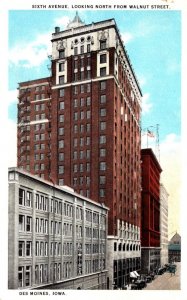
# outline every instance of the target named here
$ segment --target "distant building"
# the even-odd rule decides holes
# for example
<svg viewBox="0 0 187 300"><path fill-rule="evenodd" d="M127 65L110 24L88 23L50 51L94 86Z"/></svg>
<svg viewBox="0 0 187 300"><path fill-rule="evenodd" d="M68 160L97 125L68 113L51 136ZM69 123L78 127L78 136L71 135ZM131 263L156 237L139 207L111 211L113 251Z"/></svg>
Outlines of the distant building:
<svg viewBox="0 0 187 300"><path fill-rule="evenodd" d="M158 161L151 148L141 149L142 169L142 210L141 233L141 268L143 272L148 272L155 269L160 266L160 203L160 174L162 170Z"/></svg>
<svg viewBox="0 0 187 300"><path fill-rule="evenodd" d="M177 232L171 239L168 246L169 262L180 262L181 260L181 237Z"/></svg>
<svg viewBox="0 0 187 300"><path fill-rule="evenodd" d="M162 183L160 186L160 238L161 254L160 252L161 258L161 266L168 263L168 197L169 195L166 189Z"/></svg>
<svg viewBox="0 0 187 300"><path fill-rule="evenodd" d="M141 164L140 154L141 132L141 105L142 93L134 71L115 20L110 19L84 25L77 13L75 17L68 25L66 29L60 31L60 27L56 27L52 37L51 77L19 83L18 124L18 166L45 179L52 179L56 184L70 186L78 193L99 203L103 203L109 208L108 227L108 252L107 259L109 267L109 287L112 288L114 284L121 289L130 279L130 272L140 270L140 259L141 255L140 242L141 200L141 184L140 180Z"/></svg>
<svg viewBox="0 0 187 300"><path fill-rule="evenodd" d="M9 210L8 249L8 285L9 289L41 288L60 289L107 289L107 283L106 256L107 238L107 217L108 209L102 204L96 203L76 193L71 189L67 187L60 187L16 168L9 168Z"/></svg>

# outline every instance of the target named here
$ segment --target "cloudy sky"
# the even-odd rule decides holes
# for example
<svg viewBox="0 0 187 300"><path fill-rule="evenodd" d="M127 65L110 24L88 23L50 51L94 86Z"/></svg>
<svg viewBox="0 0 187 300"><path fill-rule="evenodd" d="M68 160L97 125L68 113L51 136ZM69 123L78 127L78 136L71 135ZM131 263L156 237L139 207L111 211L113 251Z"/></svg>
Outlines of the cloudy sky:
<svg viewBox="0 0 187 300"><path fill-rule="evenodd" d="M160 159L161 166L163 170L162 176L162 180L169 194L169 233L170 237L176 231L180 232L179 225L179 207L181 182L180 177L180 134L181 118L180 114L181 98L181 93L180 89L181 81L181 16L180 11L175 10L167 11L138 11L89 10L80 10L79 14L82 20L87 24L114 17L121 34L122 39L127 50L132 64L143 92L142 107L142 129L148 128L155 133L156 124L159 124L159 137ZM17 88L19 82L30 80L42 77L49 76L49 72L48 68L49 62L48 57L51 53L51 44L50 39L55 26L60 26L63 30L69 21L75 16L75 10L70 10L66 11L60 10L56 11L42 10L13 10L9 12L9 50L8 54L9 64L9 75L8 118L9 140L11 150L9 154L9 166L16 166L16 123L17 113L16 109L17 99ZM148 139L148 146L151 146L156 152L156 138ZM142 142L143 147L147 145L147 140L144 135Z"/></svg>

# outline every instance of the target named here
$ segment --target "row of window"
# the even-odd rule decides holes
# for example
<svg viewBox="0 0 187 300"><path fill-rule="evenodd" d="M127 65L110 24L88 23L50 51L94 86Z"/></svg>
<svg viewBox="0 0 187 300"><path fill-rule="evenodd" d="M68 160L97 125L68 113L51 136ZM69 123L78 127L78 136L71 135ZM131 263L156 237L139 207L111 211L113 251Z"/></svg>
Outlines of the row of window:
<svg viewBox="0 0 187 300"><path fill-rule="evenodd" d="M129 244L131 245L127 244L123 244L121 243L117 245L117 242L114 242L114 251L140 251L140 245L134 244Z"/></svg>
<svg viewBox="0 0 187 300"><path fill-rule="evenodd" d="M91 44L87 44L85 48L85 45L81 45L80 47L74 46L74 55L82 54L87 53L89 53L91 50ZM107 48L107 41L105 40L100 40L99 45L100 50L103 50ZM59 49L59 58L65 58L66 52L66 50L65 49L61 49L60 51ZM77 44L77 42L75 43L74 41L75 45Z"/></svg>
<svg viewBox="0 0 187 300"><path fill-rule="evenodd" d="M50 245L50 256L58 256L65 255L73 255L73 246L72 242L64 242L63 247L63 252L62 251L62 246L61 242L51 242ZM32 257L32 242L30 241L21 241L21 239L18 243L18 256L21 257ZM42 241L36 241L35 244L35 256L45 257L48 256L48 242ZM100 248L98 244L85 244L85 254L90 254L105 253L105 244L100 244Z"/></svg>
<svg viewBox="0 0 187 300"><path fill-rule="evenodd" d="M32 217L30 217L23 215L19 215L19 231L22 232L32 232ZM36 218L35 223L35 232L37 233L48 234L48 225L49 221L46 219L40 218ZM50 234L55 235L62 235L62 223L60 222L51 220L50 225ZM92 230L93 232L93 238L98 238L99 234L99 229L95 228L92 229L91 227L85 227L85 233L87 238L91 238L92 236ZM72 230L73 228L71 223L64 222L63 227L63 235L66 236L72 236L73 231ZM76 225L76 237L80 239L83 235L83 229L81 225ZM105 231L101 230L100 233L101 238L105 238Z"/></svg>
<svg viewBox="0 0 187 300"><path fill-rule="evenodd" d="M38 210L44 211L62 215L62 213L67 217L72 218L73 216L73 206L67 202L63 203L62 202L61 200L55 199L49 199L48 196L43 195L38 193L36 193L35 204L35 208ZM29 190L23 188L19 188L19 205L23 206L32 207L33 207L33 193ZM98 213L90 211L91 210L86 210L86 221L97 223L99 222L99 217ZM78 219L82 220L83 216L83 212L82 208L78 206L77 208L76 206L76 219ZM24 224L26 220L26 222L29 226L30 222L31 216L24 216ZM103 184L106 182L106 178L103 174L103 176L100 176L100 183ZM105 216L101 215L100 218L100 222L105 223ZM88 177L86 181L90 184L90 177ZM22 215L20 215L20 222L23 221ZM40 222L43 223L44 221Z"/></svg>

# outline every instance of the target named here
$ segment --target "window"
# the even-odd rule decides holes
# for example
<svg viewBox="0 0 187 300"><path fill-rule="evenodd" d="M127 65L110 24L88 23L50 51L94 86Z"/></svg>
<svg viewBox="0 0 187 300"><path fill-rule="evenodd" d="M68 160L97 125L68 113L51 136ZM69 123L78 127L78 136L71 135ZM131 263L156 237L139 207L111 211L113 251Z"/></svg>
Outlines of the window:
<svg viewBox="0 0 187 300"><path fill-rule="evenodd" d="M101 171L105 171L106 169L106 162L100 162L100 169Z"/></svg>
<svg viewBox="0 0 187 300"><path fill-rule="evenodd" d="M87 79L90 79L91 77L91 71L89 70L87 70Z"/></svg>
<svg viewBox="0 0 187 300"><path fill-rule="evenodd" d="M59 115L59 122L64 122L64 115Z"/></svg>
<svg viewBox="0 0 187 300"><path fill-rule="evenodd" d="M101 104L105 104L106 102L106 95L101 95L100 98L100 102Z"/></svg>
<svg viewBox="0 0 187 300"><path fill-rule="evenodd" d="M64 97L65 93L65 90L64 89L60 89L59 91L59 95L60 97Z"/></svg>
<svg viewBox="0 0 187 300"><path fill-rule="evenodd" d="M21 189L19 189L19 205L25 205L25 190Z"/></svg>
<svg viewBox="0 0 187 300"><path fill-rule="evenodd" d="M77 159L77 151L74 151L73 154L73 159Z"/></svg>
<svg viewBox="0 0 187 300"><path fill-rule="evenodd" d="M86 105L89 106L91 105L91 97L87 97L86 100Z"/></svg>
<svg viewBox="0 0 187 300"><path fill-rule="evenodd" d="M80 61L80 65L82 69L84 66L84 57L81 57Z"/></svg>
<svg viewBox="0 0 187 300"><path fill-rule="evenodd" d="M78 99L74 99L74 107L77 107L78 105Z"/></svg>
<svg viewBox="0 0 187 300"><path fill-rule="evenodd" d="M89 119L90 119L91 113L92 112L88 111L86 113L86 118Z"/></svg>
<svg viewBox="0 0 187 300"><path fill-rule="evenodd" d="M73 88L73 92L74 96L76 94L78 94L78 86L74 86Z"/></svg>
<svg viewBox="0 0 187 300"><path fill-rule="evenodd" d="M105 108L101 108L100 111L100 116L106 116L106 109Z"/></svg>
<svg viewBox="0 0 187 300"><path fill-rule="evenodd" d="M103 135L101 136L100 137L100 144L105 144L106 142L106 137L107 136Z"/></svg>
<svg viewBox="0 0 187 300"><path fill-rule="evenodd" d="M25 242L23 241L19 241L19 245L18 254L20 257L23 257L25 252L25 247L24 249L25 245Z"/></svg>
<svg viewBox="0 0 187 300"><path fill-rule="evenodd" d="M59 130L59 135L64 135L64 127L60 127Z"/></svg>
<svg viewBox="0 0 187 300"><path fill-rule="evenodd" d="M31 206L32 202L31 204L32 198L32 193L28 191L27 190L26 201L26 206L31 207L32 205Z"/></svg>
<svg viewBox="0 0 187 300"><path fill-rule="evenodd" d="M77 138L74 138L74 147L77 147L77 142L78 142Z"/></svg>
<svg viewBox="0 0 187 300"><path fill-rule="evenodd" d="M63 49L59 51L59 58L64 58L65 56L65 49Z"/></svg>
<svg viewBox="0 0 187 300"><path fill-rule="evenodd" d="M74 55L77 55L78 53L78 47L74 47Z"/></svg>
<svg viewBox="0 0 187 300"><path fill-rule="evenodd" d="M106 128L106 122L100 122L100 130L105 130Z"/></svg>
<svg viewBox="0 0 187 300"><path fill-rule="evenodd" d="M84 131L84 124L81 124L80 127L80 132L83 133Z"/></svg>
<svg viewBox="0 0 187 300"><path fill-rule="evenodd" d="M32 254L32 242L30 241L26 241L26 256L31 256Z"/></svg>
<svg viewBox="0 0 187 300"><path fill-rule="evenodd" d="M32 223L31 225L32 217L27 216L26 219L26 230L27 232L31 232L32 231L31 228Z"/></svg>
<svg viewBox="0 0 187 300"><path fill-rule="evenodd" d="M24 280L23 282L24 274L24 267L22 266L20 267L18 267L18 287L23 287L24 285Z"/></svg>
<svg viewBox="0 0 187 300"><path fill-rule="evenodd" d="M90 163L86 163L86 171L89 172L90 170Z"/></svg>
<svg viewBox="0 0 187 300"><path fill-rule="evenodd" d="M62 103L62 100L59 104L59 108L62 109L64 109L64 100Z"/></svg>
<svg viewBox="0 0 187 300"><path fill-rule="evenodd" d="M61 76L59 76L59 84L64 84L65 78L65 76L63 75Z"/></svg>
<svg viewBox="0 0 187 300"><path fill-rule="evenodd" d="M74 119L75 121L78 120L78 112L75 112L74 115Z"/></svg>
<svg viewBox="0 0 187 300"><path fill-rule="evenodd" d="M65 62L61 62L63 63L59 63L59 72L60 72L64 71L65 67Z"/></svg>
<svg viewBox="0 0 187 300"><path fill-rule="evenodd" d="M45 169L45 165L43 164L40 165L40 170L44 170Z"/></svg>
<svg viewBox="0 0 187 300"><path fill-rule="evenodd" d="M81 93L84 93L84 84L81 84Z"/></svg>
<svg viewBox="0 0 187 300"><path fill-rule="evenodd" d="M89 44L87 44L87 52L90 52L91 50L91 45Z"/></svg>
<svg viewBox="0 0 187 300"><path fill-rule="evenodd" d="M59 153L59 161L64 161L64 153Z"/></svg>
<svg viewBox="0 0 187 300"><path fill-rule="evenodd" d="M84 98L81 98L80 101L80 105L83 106L84 106Z"/></svg>
<svg viewBox="0 0 187 300"><path fill-rule="evenodd" d="M87 85L87 92L88 94L91 90L91 84L89 82Z"/></svg>
<svg viewBox="0 0 187 300"><path fill-rule="evenodd" d="M89 159L90 157L90 150L86 150L86 158Z"/></svg>
<svg viewBox="0 0 187 300"><path fill-rule="evenodd" d="M90 145L90 137L86 137L86 145Z"/></svg>
<svg viewBox="0 0 187 300"><path fill-rule="evenodd" d="M102 67L101 69L100 67L100 76L105 76L106 74L106 67Z"/></svg>
<svg viewBox="0 0 187 300"><path fill-rule="evenodd" d="M106 63L106 54L101 54L100 57L100 63L103 64L101 63Z"/></svg>
<svg viewBox="0 0 187 300"><path fill-rule="evenodd" d="M59 174L63 174L64 172L64 166L59 166Z"/></svg>
<svg viewBox="0 0 187 300"><path fill-rule="evenodd" d="M86 124L86 131L89 132L90 132L91 124L87 123L89 124Z"/></svg>
<svg viewBox="0 0 187 300"><path fill-rule="evenodd" d="M80 164L80 172L83 172L84 170L84 165L82 164Z"/></svg>
<svg viewBox="0 0 187 300"><path fill-rule="evenodd" d="M84 52L84 45L82 45L80 49L80 53L83 54Z"/></svg>
<svg viewBox="0 0 187 300"><path fill-rule="evenodd" d="M105 184L106 182L106 176L100 176L100 178L98 179L100 179L99 183L101 184Z"/></svg>
<svg viewBox="0 0 187 300"><path fill-rule="evenodd" d="M77 172L78 171L78 167L77 164L74 164L73 169L74 172Z"/></svg>
<svg viewBox="0 0 187 300"><path fill-rule="evenodd" d="M64 148L64 140L60 140L59 142L59 146L60 150L62 148Z"/></svg>
<svg viewBox="0 0 187 300"><path fill-rule="evenodd" d="M100 90L105 90L106 88L106 81L101 81L100 84Z"/></svg>
<svg viewBox="0 0 187 300"><path fill-rule="evenodd" d="M80 139L80 146L84 146L84 138L82 136Z"/></svg>
<svg viewBox="0 0 187 300"><path fill-rule="evenodd" d="M106 40L101 40L100 43L100 48L101 50L106 49Z"/></svg>
<svg viewBox="0 0 187 300"><path fill-rule="evenodd" d="M25 279L25 286L30 286L31 284L31 266L26 266Z"/></svg>
<svg viewBox="0 0 187 300"><path fill-rule="evenodd" d="M81 119L84 119L84 111L81 111L80 116Z"/></svg>
<svg viewBox="0 0 187 300"><path fill-rule="evenodd" d="M25 216L23 215L19 215L19 231L24 231L25 229Z"/></svg>
<svg viewBox="0 0 187 300"><path fill-rule="evenodd" d="M84 151L81 150L80 153L80 159L83 159L84 157Z"/></svg>

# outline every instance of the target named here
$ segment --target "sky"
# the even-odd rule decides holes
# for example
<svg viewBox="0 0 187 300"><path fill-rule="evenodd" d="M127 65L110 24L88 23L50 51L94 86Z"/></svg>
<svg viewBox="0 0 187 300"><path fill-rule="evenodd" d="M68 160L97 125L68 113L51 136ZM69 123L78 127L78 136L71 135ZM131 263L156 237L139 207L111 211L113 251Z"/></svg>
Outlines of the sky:
<svg viewBox="0 0 187 300"><path fill-rule="evenodd" d="M163 170L161 179L169 194L169 237L171 237L176 231L180 233L180 219L181 165L180 157L181 131L181 13L177 10L159 10L147 11L137 10L133 11L113 10L79 10L79 14L82 20L87 24L107 19L114 18L118 27L123 41L142 91L143 96L142 101L142 130L148 128L155 134L155 138L148 138L148 146L153 148L156 152L159 144L160 156L160 163ZM75 10L10 10L8 20L9 24L8 57L9 63L8 84L9 88L8 99L8 118L10 151L9 160L9 166L16 166L16 129L17 107L17 88L19 82L50 76L48 68L49 62L48 55L51 55L51 35L54 31L54 26L60 26L62 31L70 20L72 20L75 14ZM145 135L142 136L142 147L147 147L147 140ZM156 125L159 124L159 134L156 136Z"/></svg>

